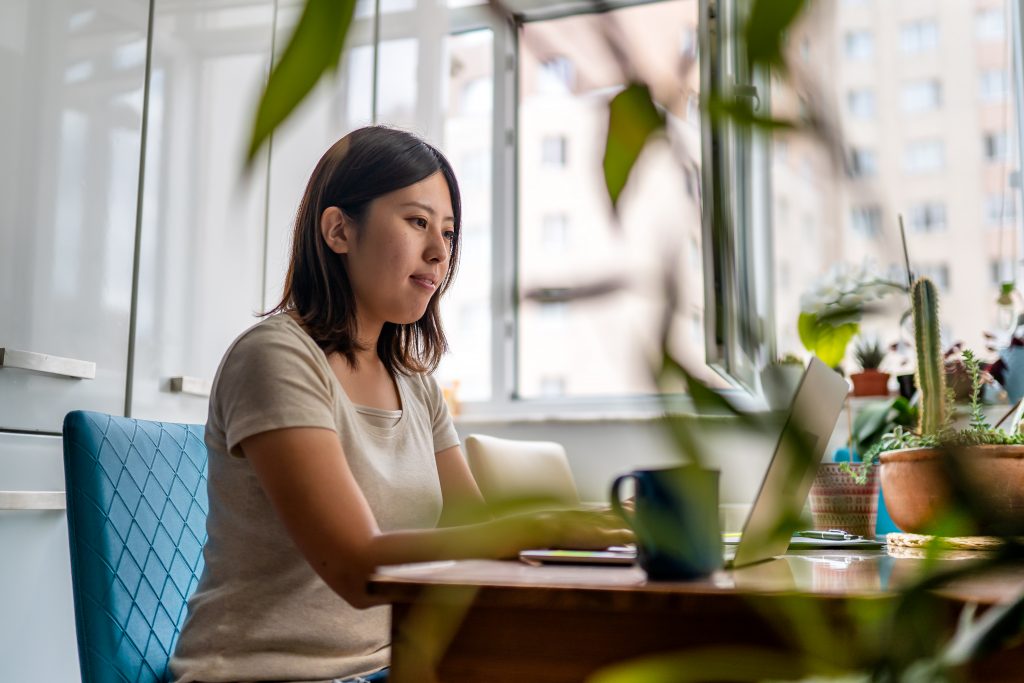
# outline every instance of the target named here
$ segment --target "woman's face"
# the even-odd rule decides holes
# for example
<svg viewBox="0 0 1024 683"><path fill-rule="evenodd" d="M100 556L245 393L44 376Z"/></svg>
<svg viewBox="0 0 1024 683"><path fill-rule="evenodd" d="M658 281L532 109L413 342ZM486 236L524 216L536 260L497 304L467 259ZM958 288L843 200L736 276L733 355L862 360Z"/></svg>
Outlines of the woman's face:
<svg viewBox="0 0 1024 683"><path fill-rule="evenodd" d="M343 256L355 296L360 324L374 326L386 323L407 324L419 320L447 272L455 233L453 212L449 189L443 174L439 171L417 183L381 196L370 202L363 225L357 226L336 207L327 208L321 217L321 231L330 248Z"/></svg>

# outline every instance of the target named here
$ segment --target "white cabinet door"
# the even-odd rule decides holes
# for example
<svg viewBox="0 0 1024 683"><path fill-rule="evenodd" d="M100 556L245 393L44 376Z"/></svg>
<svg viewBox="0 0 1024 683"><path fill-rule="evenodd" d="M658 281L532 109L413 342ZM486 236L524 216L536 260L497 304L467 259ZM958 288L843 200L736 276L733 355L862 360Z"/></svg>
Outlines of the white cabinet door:
<svg viewBox="0 0 1024 683"><path fill-rule="evenodd" d="M37 360L55 356L95 364L95 379L82 379L10 367L11 353L0 370L0 429L58 432L65 412L82 407L120 414L124 407L145 67L148 8L146 0L4 0L0 7L0 178L0 348L29 352ZM61 363L42 366L61 373Z"/></svg>
<svg viewBox="0 0 1024 683"><path fill-rule="evenodd" d="M143 200L140 279L131 407L132 417L203 424L207 411L205 392L227 347L235 337L258 320L254 315L263 309L263 275L265 247L267 168L265 153L247 178L241 172L257 102L269 68L273 30L273 0L224 5L203 0L157 0L155 6L152 68Z"/></svg>
<svg viewBox="0 0 1024 683"><path fill-rule="evenodd" d="M0 510L0 656L0 681L44 681L56 683L71 683L80 680L70 572L70 557L65 510ZM64 491L64 482L61 438L53 436L0 433L0 491Z"/></svg>

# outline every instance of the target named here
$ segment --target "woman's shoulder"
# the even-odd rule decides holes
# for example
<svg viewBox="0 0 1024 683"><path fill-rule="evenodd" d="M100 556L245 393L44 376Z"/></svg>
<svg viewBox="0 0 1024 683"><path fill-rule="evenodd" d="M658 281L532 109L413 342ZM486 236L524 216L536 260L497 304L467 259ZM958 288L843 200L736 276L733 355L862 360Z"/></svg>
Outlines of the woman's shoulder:
<svg viewBox="0 0 1024 683"><path fill-rule="evenodd" d="M300 372L317 377L326 384L330 370L323 352L295 320L285 313L270 316L256 323L243 332L230 344L223 357L215 381L215 387L224 382L252 381L253 369L258 369L257 374L270 378L278 376L285 378Z"/></svg>
<svg viewBox="0 0 1024 683"><path fill-rule="evenodd" d="M277 313L257 322L240 334L229 347L226 356L238 353L258 353L290 348L296 351L315 355L320 350L312 339L292 317L286 313Z"/></svg>

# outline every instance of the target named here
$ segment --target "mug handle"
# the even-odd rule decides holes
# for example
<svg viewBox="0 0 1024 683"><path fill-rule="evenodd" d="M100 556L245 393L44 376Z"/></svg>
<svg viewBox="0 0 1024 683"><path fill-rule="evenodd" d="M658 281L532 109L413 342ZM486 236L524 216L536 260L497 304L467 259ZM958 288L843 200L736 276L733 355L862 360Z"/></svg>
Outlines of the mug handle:
<svg viewBox="0 0 1024 683"><path fill-rule="evenodd" d="M613 511L621 517L630 528L635 528L635 523L634 516L626 511L620 499L620 489L622 484L628 479L636 479L636 473L628 473L616 477L611 486L610 493L610 501Z"/></svg>

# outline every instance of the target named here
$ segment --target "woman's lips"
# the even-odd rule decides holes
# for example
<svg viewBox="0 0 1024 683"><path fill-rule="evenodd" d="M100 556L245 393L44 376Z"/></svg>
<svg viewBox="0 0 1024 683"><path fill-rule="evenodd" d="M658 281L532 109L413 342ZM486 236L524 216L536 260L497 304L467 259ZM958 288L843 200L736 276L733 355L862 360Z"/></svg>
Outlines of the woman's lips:
<svg viewBox="0 0 1024 683"><path fill-rule="evenodd" d="M418 285L430 291L434 291L436 288L435 284L429 279L412 276L411 275L411 279Z"/></svg>

